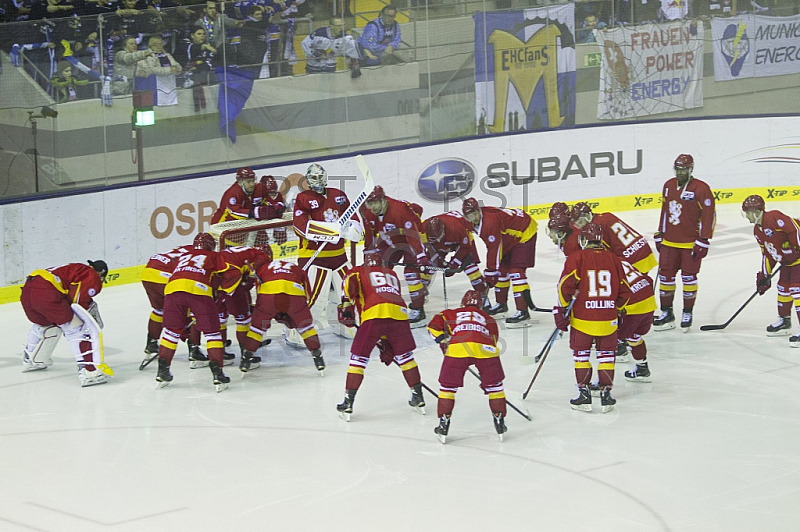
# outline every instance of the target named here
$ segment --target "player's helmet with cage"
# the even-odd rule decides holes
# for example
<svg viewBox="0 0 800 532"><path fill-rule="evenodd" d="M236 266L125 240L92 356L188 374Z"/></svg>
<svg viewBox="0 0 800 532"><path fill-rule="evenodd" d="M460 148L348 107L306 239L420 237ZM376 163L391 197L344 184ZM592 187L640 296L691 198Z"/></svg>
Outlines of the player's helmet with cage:
<svg viewBox="0 0 800 532"><path fill-rule="evenodd" d="M465 218L476 227L479 223L480 225L482 213L481 208L478 202L475 198L467 198L462 205L462 212Z"/></svg>
<svg viewBox="0 0 800 532"><path fill-rule="evenodd" d="M273 258L273 254L272 249L270 244L266 243L262 243L255 246L255 250L256 249L264 253L267 259L267 262L272 262Z"/></svg>
<svg viewBox="0 0 800 532"><path fill-rule="evenodd" d="M555 202L551 207L549 214L549 219L553 219L565 214L567 217L570 213L570 208L566 203L562 202Z"/></svg>
<svg viewBox="0 0 800 532"><path fill-rule="evenodd" d="M257 244L254 248L261 252L257 258L250 264L250 268L253 272L257 272L261 267L272 262L273 256L271 247L267 242L262 244Z"/></svg>
<svg viewBox="0 0 800 532"><path fill-rule="evenodd" d="M676 159L674 163L674 168L676 177L681 184L685 183L691 176L694 166L693 156L687 154L681 154Z"/></svg>
<svg viewBox="0 0 800 532"><path fill-rule="evenodd" d="M373 252L364 254L364 265L368 267L383 267L383 261L381 253L378 251Z"/></svg>
<svg viewBox="0 0 800 532"><path fill-rule="evenodd" d="M570 233L572 229L570 223L567 213L563 213L549 220L546 230L549 237L550 237L554 244L559 245L563 242Z"/></svg>
<svg viewBox="0 0 800 532"><path fill-rule="evenodd" d="M589 223L590 223L593 217L593 213L591 207L585 202L577 202L572 208L569 216L570 220L576 227L580 228Z"/></svg>
<svg viewBox="0 0 800 532"><path fill-rule="evenodd" d="M382 215L386 213L387 202L384 190L381 185L376 185L365 201L366 207L375 215Z"/></svg>
<svg viewBox="0 0 800 532"><path fill-rule="evenodd" d="M587 223L581 230L579 237L579 242L582 248L586 247L593 244L598 246L602 241L602 228L599 224L591 223Z"/></svg>
<svg viewBox="0 0 800 532"><path fill-rule="evenodd" d="M310 189L320 194L324 194L327 184L327 172L321 165L314 163L308 167L306 174L306 180Z"/></svg>
<svg viewBox="0 0 800 532"><path fill-rule="evenodd" d="M265 175L261 177L260 182L264 188L266 192L271 193L278 193L278 186L276 181L272 175Z"/></svg>
<svg viewBox="0 0 800 532"><path fill-rule="evenodd" d="M102 282L105 282L109 269L105 261L101 260L94 261L88 260L88 264L97 272L100 277Z"/></svg>
<svg viewBox="0 0 800 532"><path fill-rule="evenodd" d="M445 237L445 224L440 218L436 217L432 217L427 221L426 230L426 234L428 241L433 242L441 242Z"/></svg>
<svg viewBox="0 0 800 532"><path fill-rule="evenodd" d="M762 196L758 195L750 195L742 202L742 214L746 219L752 223L760 223L761 218L766 209L765 202Z"/></svg>
<svg viewBox="0 0 800 532"><path fill-rule="evenodd" d="M194 249L199 249L211 251L215 250L216 244L214 237L210 233L201 232L196 235L194 239L193 244Z"/></svg>
<svg viewBox="0 0 800 532"><path fill-rule="evenodd" d="M483 298L477 290L471 289L465 292L462 298L461 305L463 307L467 307L471 306L481 308L483 300Z"/></svg>

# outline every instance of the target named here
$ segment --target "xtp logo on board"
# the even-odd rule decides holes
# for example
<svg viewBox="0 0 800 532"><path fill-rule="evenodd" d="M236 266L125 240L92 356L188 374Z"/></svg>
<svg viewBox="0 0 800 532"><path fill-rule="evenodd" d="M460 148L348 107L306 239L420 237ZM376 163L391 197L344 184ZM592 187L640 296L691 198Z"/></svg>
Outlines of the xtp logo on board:
<svg viewBox="0 0 800 532"><path fill-rule="evenodd" d="M722 201L731 198L734 194L731 192L714 191L713 193L715 201Z"/></svg>
<svg viewBox="0 0 800 532"><path fill-rule="evenodd" d="M635 207L641 207L648 206L655 201L652 197L644 197L636 196L635 199Z"/></svg>
<svg viewBox="0 0 800 532"><path fill-rule="evenodd" d="M779 198L787 194L787 191L782 189L768 189L768 199L773 198Z"/></svg>
<svg viewBox="0 0 800 532"><path fill-rule="evenodd" d="M420 174L417 180L417 188L422 197L433 202L444 202L463 197L471 191L475 181L476 171L470 162L460 159L452 158L437 161L425 168Z"/></svg>

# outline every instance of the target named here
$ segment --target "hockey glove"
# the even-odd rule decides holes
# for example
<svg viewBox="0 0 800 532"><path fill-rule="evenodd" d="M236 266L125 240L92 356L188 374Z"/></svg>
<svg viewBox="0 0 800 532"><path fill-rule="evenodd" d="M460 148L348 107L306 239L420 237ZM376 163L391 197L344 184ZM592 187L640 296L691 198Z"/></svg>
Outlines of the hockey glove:
<svg viewBox="0 0 800 532"><path fill-rule="evenodd" d="M708 239L700 238L695 241L692 251L692 258L702 259L706 257L708 253L709 249L709 243Z"/></svg>
<svg viewBox="0 0 800 532"><path fill-rule="evenodd" d="M568 331L570 323L569 315L567 315L566 308L558 306L554 306L552 312L554 316L555 325L559 329L563 331Z"/></svg>
<svg viewBox="0 0 800 532"><path fill-rule="evenodd" d="M376 344L379 351L380 361L387 366L389 366L393 363L394 359L394 352L392 347L388 340L384 338L380 338Z"/></svg>
<svg viewBox="0 0 800 532"><path fill-rule="evenodd" d="M654 242L658 253L659 251L659 254L661 249L662 243L662 234L660 233L655 233L654 236Z"/></svg>
<svg viewBox="0 0 800 532"><path fill-rule="evenodd" d="M340 303L337 308L337 316L339 323L347 327L353 327L356 325L355 320L355 315L353 305L348 303Z"/></svg>
<svg viewBox="0 0 800 532"><path fill-rule="evenodd" d="M771 286L771 279L762 272L758 272L756 279L756 288L759 295L763 295L768 291Z"/></svg>
<svg viewBox="0 0 800 532"><path fill-rule="evenodd" d="M451 337L448 335L443 333L439 337L435 338L435 340L439 346L443 354L446 354L449 344Z"/></svg>
<svg viewBox="0 0 800 532"><path fill-rule="evenodd" d="M462 266L462 264L460 260L454 258L448 263L447 268L445 272L446 277L450 277L454 275Z"/></svg>
<svg viewBox="0 0 800 532"><path fill-rule="evenodd" d="M281 216L277 212L276 207L270 204L261 205L254 208L254 218L257 220L264 220L278 218Z"/></svg>
<svg viewBox="0 0 800 532"><path fill-rule="evenodd" d="M484 271L484 275L486 283L490 287L494 287L497 283L499 279L500 272L495 270L488 270L488 269Z"/></svg>
<svg viewBox="0 0 800 532"><path fill-rule="evenodd" d="M424 274L428 272L428 267L432 266L430 259L424 254L421 254L416 257L417 265L419 266L420 272Z"/></svg>

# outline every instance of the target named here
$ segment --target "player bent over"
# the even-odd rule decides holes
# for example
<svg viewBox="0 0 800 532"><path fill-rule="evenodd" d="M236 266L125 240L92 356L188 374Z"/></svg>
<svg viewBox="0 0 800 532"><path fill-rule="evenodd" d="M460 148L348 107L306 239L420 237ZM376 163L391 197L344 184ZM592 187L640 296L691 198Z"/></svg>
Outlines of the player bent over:
<svg viewBox="0 0 800 532"><path fill-rule="evenodd" d="M617 402L611 395L613 383L617 339L618 311L628 303L632 296L621 260L612 253L604 249L602 244L603 236L601 226L590 223L583 227L579 236L582 249L571 254L567 259L558 284L558 293L561 306L554 307L553 312L556 326L563 331L570 329L570 347L573 351L574 369L579 395L570 401L573 410L592 411L592 401L589 385L592 377L591 352L593 344L596 352L602 411L609 412ZM574 300L571 312L568 316L566 307Z"/></svg>
<svg viewBox="0 0 800 532"><path fill-rule="evenodd" d="M762 253L762 266L756 277L756 288L761 296L772 286L770 278L777 263L782 265L777 285L778 291L778 320L766 328L767 336L781 336L791 334L791 305L793 299L798 318L800 320L800 220L792 218L777 210L766 211L764 199L757 195L751 195L745 199L742 205L743 214L754 227L753 231ZM790 337L789 342L792 347L800 347L800 328L797 334Z"/></svg>
<svg viewBox="0 0 800 532"><path fill-rule="evenodd" d="M399 279L391 269L384 267L379 255L374 253L365 256L365 263L352 269L344 280L342 303L339 308L339 318L346 326L355 326L355 310L360 314L360 325L351 346L351 356L345 386L345 396L343 402L337 405L337 410L342 418L349 422L355 397L364 377L364 372L374 347L379 347L381 361L388 365L394 362L400 367L412 394L408 403L418 413L425 415L425 406L419 370L412 353L416 346L408 321L408 311L402 297Z"/></svg>
<svg viewBox="0 0 800 532"><path fill-rule="evenodd" d="M311 354L316 368L323 377L325 365L317 332L313 324L313 319L308 302L310 298L310 284L305 270L290 261L272 260L271 250L264 248L266 257L257 261L252 265L258 281L256 302L247 336L242 343L243 349L240 370L244 373L260 367L261 357L254 355L255 351L260 347L273 319L290 329L296 329L300 337Z"/></svg>
<svg viewBox="0 0 800 532"><path fill-rule="evenodd" d="M427 218L422 227L426 235L428 248L431 252L431 261L434 266L448 268L444 275L449 278L457 271L463 270L468 277L472 286L476 290L485 298L488 292L488 287L479 267L480 261L472 234L471 224L457 211L453 211Z"/></svg>
<svg viewBox="0 0 800 532"><path fill-rule="evenodd" d="M25 314L32 323L23 357L23 372L44 370L53 364L51 356L62 331L69 342L79 368L78 375L82 388L105 383L113 373L103 361L102 337L100 331L103 325L97 305L92 298L100 293L109 268L103 260L88 261L88 265L72 263L57 267L33 271L27 278L21 294L21 301Z"/></svg>
<svg viewBox="0 0 800 532"><path fill-rule="evenodd" d="M446 310L434 316L428 325L428 331L439 345L445 355L439 375L439 391L437 412L439 417L439 424L434 431L442 443L446 442L457 389L463 386L464 376L470 366L475 365L481 378L481 387L489 398L489 405L492 412L495 428L501 440L507 429L504 422L506 414L506 402L503 384L504 374L496 343L499 335L497 324L494 319L482 310L484 296L475 290L468 290L463 296L460 308Z"/></svg>
<svg viewBox="0 0 800 532"><path fill-rule="evenodd" d="M221 254L215 251L216 243L213 237L207 233L198 233L194 240L193 249L180 257L173 273L165 289L165 295L163 329L160 341L157 380L159 389L167 386L173 379L170 367L178 343L189 322L189 313L193 314L199 331L205 336L210 369L213 375L213 382L218 393L227 388L230 380L222 371L224 351L213 287L219 285L222 290L230 292L237 286L240 279L240 272L227 264Z"/></svg>
<svg viewBox="0 0 800 532"><path fill-rule="evenodd" d="M694 165L692 155L680 154L673 164L676 176L665 183L662 193L662 205L659 228L654 237L657 250L659 254L660 314L654 318L653 327L656 331L675 329L675 317L673 311L673 304L676 288L676 276L680 270L683 287L683 313L681 319L681 327L685 333L691 327L698 286L698 276L702 259L707 256L715 225L715 201L709 185L691 176Z"/></svg>
<svg viewBox="0 0 800 532"><path fill-rule="evenodd" d="M651 375L647 360L647 348L644 337L650 330L652 323L652 315L656 308L653 278L635 268L627 262L623 261L622 265L631 293L630 299L619 319L618 342L616 357L621 361L621 357L627 354L628 346L636 363L632 369L624 372L625 379L634 382L651 382Z"/></svg>

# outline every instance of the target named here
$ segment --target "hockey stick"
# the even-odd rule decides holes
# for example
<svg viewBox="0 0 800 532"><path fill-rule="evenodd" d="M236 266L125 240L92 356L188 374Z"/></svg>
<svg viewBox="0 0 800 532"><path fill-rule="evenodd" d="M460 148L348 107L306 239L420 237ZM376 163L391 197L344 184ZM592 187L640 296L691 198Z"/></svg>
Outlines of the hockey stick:
<svg viewBox="0 0 800 532"><path fill-rule="evenodd" d="M726 328L743 310L759 293L757 289L745 302L725 323L716 325L704 325L700 327L700 331L705 331L722 330ZM778 272L782 266L778 266L773 272L767 279L771 280Z"/></svg>
<svg viewBox="0 0 800 532"><path fill-rule="evenodd" d="M550 336L547 342L540 353L534 360L539 362L537 369L531 381L522 396L523 400L526 399L534 383L540 372L553 344L558 336L560 330L557 326ZM573 298L566 310L566 316L570 315L572 307L575 301Z"/></svg>
<svg viewBox="0 0 800 532"><path fill-rule="evenodd" d="M523 291L523 297L528 307L531 311L538 312L543 312L550 313L553 311L550 309L542 308L538 307L534 304L530 295L530 288L527 289L529 290Z"/></svg>
<svg viewBox="0 0 800 532"><path fill-rule="evenodd" d="M429 270L435 272L451 273L453 274L462 272L464 268L453 270L446 267L432 266L423 266L415 264L408 264L401 262L388 262L389 266L401 266L414 268L422 270Z"/></svg>
<svg viewBox="0 0 800 532"><path fill-rule="evenodd" d="M518 408L506 398L506 404L522 416L529 421L532 421L532 417L528 414L524 413L523 411ZM474 371L471 367L467 367L468 371L480 380L481 378L479 374Z"/></svg>

